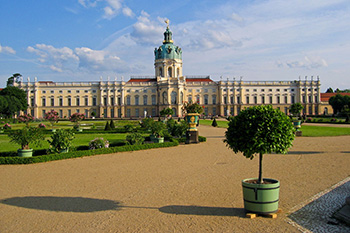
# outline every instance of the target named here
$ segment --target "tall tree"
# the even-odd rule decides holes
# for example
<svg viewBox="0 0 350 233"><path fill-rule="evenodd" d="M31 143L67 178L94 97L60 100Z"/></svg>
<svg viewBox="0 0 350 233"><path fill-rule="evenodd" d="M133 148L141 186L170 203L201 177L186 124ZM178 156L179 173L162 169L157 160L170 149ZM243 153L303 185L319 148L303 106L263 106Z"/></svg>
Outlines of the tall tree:
<svg viewBox="0 0 350 233"><path fill-rule="evenodd" d="M13 74L11 77L9 77L7 81L7 85L5 86L11 86L15 83L19 83L20 81L20 77L21 79L22 75L18 73Z"/></svg>
<svg viewBox="0 0 350 233"><path fill-rule="evenodd" d="M326 91L326 93L333 93L334 92L332 88L330 86Z"/></svg>
<svg viewBox="0 0 350 233"><path fill-rule="evenodd" d="M16 112L21 111L25 111L28 107L26 94L25 91L13 86L7 86L7 87L1 90L0 92L0 96L6 99L7 105L1 105L3 106L0 113L6 116L6 117L10 117L14 115ZM4 101L3 99L2 102Z"/></svg>
<svg viewBox="0 0 350 233"><path fill-rule="evenodd" d="M338 114L336 113L341 112L344 106L344 101L345 103L343 96L339 94L338 94L334 96L332 96L329 100L329 104L332 106L334 114Z"/></svg>

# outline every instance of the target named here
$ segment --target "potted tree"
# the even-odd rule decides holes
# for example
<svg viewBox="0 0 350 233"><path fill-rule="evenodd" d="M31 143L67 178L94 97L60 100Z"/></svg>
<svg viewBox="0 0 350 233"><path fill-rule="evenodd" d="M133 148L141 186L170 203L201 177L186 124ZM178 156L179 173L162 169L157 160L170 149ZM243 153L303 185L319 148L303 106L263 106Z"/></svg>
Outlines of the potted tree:
<svg viewBox="0 0 350 233"><path fill-rule="evenodd" d="M170 108L166 108L160 111L160 115L164 117L165 118L173 115L174 113L174 111Z"/></svg>
<svg viewBox="0 0 350 233"><path fill-rule="evenodd" d="M58 130L54 132L51 136L51 139L47 140L48 141L50 145L49 152L52 153L67 153L71 147L72 145L72 141L75 137L73 131L70 129L58 129Z"/></svg>
<svg viewBox="0 0 350 233"><path fill-rule="evenodd" d="M45 113L45 115L44 119L48 120L50 123L52 128L51 131L54 132L57 130L55 129L54 128L54 124L58 122L59 116L59 115L55 110L51 110L51 111Z"/></svg>
<svg viewBox="0 0 350 233"><path fill-rule="evenodd" d="M271 105L265 106L256 106L248 108L240 112L238 116L230 118L228 130L224 133L226 138L224 141L230 149L232 149L235 153L242 152L246 158L252 159L259 154L259 174L258 178L245 179L242 181L244 202L244 207L247 212L264 214L277 212L278 208L279 192L280 184L278 180L262 177L262 162L264 154L273 153L278 153L285 154L292 144L295 137L294 132L295 130L292 123L286 114L277 109L273 109Z"/></svg>
<svg viewBox="0 0 350 233"><path fill-rule="evenodd" d="M84 114L80 113L75 113L71 115L69 119L70 121L74 123L74 129L75 129L80 132L83 130L80 127L80 121L84 120L85 118Z"/></svg>
<svg viewBox="0 0 350 233"><path fill-rule="evenodd" d="M91 114L92 119L95 119L96 115L96 112L94 111L92 111Z"/></svg>
<svg viewBox="0 0 350 233"><path fill-rule="evenodd" d="M33 149L29 148L29 143L40 145L41 141L44 140L44 136L41 129L37 127L30 127L26 126L19 130L15 130L9 131L8 135L10 139L10 142L18 144L21 146L21 149L18 149L18 156L23 157L32 157L33 151Z"/></svg>
<svg viewBox="0 0 350 233"><path fill-rule="evenodd" d="M150 125L151 135L150 137L153 142L158 143L163 143L164 141L164 134L166 129L166 125L163 122L159 121L153 121Z"/></svg>
<svg viewBox="0 0 350 233"><path fill-rule="evenodd" d="M200 114L203 112L203 107L197 103L187 102L185 102L182 108L183 111L186 116L185 118L189 124L189 131L197 131L196 126L198 122Z"/></svg>
<svg viewBox="0 0 350 233"><path fill-rule="evenodd" d="M301 128L301 125L300 114L303 108L302 104L300 103L295 103L290 106L289 111L292 115L293 117L293 121L294 127L295 127L297 131Z"/></svg>

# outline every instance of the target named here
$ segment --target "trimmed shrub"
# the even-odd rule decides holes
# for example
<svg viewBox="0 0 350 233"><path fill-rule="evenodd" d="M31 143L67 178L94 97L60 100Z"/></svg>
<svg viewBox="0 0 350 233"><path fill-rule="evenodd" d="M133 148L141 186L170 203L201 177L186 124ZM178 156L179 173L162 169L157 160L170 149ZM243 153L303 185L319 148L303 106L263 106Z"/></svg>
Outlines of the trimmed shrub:
<svg viewBox="0 0 350 233"><path fill-rule="evenodd" d="M111 130L115 129L115 126L113 120L111 118L110 124L109 124L111 129L113 129Z"/></svg>
<svg viewBox="0 0 350 233"><path fill-rule="evenodd" d="M95 139L89 142L89 149L91 150L103 148L108 148L109 146L109 141L102 138L95 138Z"/></svg>
<svg viewBox="0 0 350 233"><path fill-rule="evenodd" d="M144 144L142 143L146 140L145 139L142 134L137 132L135 132L128 134L126 137L126 138L128 145L139 145Z"/></svg>
<svg viewBox="0 0 350 233"><path fill-rule="evenodd" d="M28 164L44 162L73 158L103 154L108 154L120 152L142 150L156 148L160 148L176 146L179 144L177 140L173 140L172 142L156 143L151 143L139 145L129 145L114 147L97 149L93 150L87 150L79 151L64 153L59 153L39 156L27 157L28 158L22 157L0 157L0 164Z"/></svg>
<svg viewBox="0 0 350 233"><path fill-rule="evenodd" d="M104 130L106 131L110 131L111 129L109 122L107 120Z"/></svg>
<svg viewBox="0 0 350 233"><path fill-rule="evenodd" d="M216 119L215 117L212 123L212 125L213 127L217 127L217 124Z"/></svg>

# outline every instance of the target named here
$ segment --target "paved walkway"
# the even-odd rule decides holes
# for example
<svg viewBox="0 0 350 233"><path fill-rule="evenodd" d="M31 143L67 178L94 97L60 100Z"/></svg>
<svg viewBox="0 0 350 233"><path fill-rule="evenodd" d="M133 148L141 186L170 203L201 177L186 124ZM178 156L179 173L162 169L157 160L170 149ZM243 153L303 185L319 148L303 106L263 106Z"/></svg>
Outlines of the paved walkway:
<svg viewBox="0 0 350 233"><path fill-rule="evenodd" d="M249 160L240 154L235 154L225 146L223 142L225 129L199 126L200 134L207 137L207 143L183 145L177 147L104 155L29 165L12 165L0 166L0 232L214 232L299 232L299 229L287 222L292 209L315 195L345 179L350 175L350 136L313 138L297 138L289 154L285 155L264 155L263 176L276 178L281 181L280 206L282 210L277 219L260 218L246 219L243 208L241 180L245 178L256 177L258 172L258 159Z"/></svg>

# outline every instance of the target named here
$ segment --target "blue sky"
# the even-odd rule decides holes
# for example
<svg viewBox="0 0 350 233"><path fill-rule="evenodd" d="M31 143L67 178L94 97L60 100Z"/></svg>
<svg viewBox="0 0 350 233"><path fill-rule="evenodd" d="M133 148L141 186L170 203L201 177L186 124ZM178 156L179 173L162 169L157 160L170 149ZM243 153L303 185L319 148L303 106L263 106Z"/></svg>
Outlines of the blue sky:
<svg viewBox="0 0 350 233"><path fill-rule="evenodd" d="M174 42L183 49L183 74L188 75L210 75L214 80L238 78L242 76L244 81L275 80L291 80L320 77L323 92L329 87L342 89L350 88L350 0L292 0L288 1L266 0L215 0L201 0L197 1L183 0L172 1L146 0L16 0L8 1L2 0L0 10L0 87L5 86L8 78L14 73L21 73L25 80L36 77L40 81L98 81L100 77L120 80L122 75L126 81L132 76L154 75L154 48L161 45L165 28L164 19L169 18Z"/></svg>

